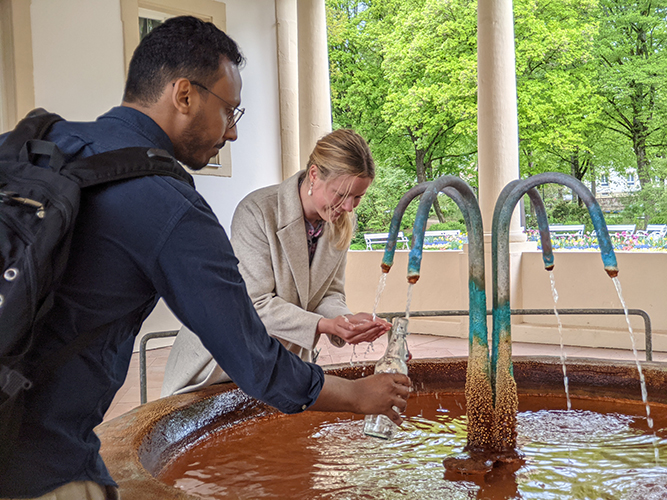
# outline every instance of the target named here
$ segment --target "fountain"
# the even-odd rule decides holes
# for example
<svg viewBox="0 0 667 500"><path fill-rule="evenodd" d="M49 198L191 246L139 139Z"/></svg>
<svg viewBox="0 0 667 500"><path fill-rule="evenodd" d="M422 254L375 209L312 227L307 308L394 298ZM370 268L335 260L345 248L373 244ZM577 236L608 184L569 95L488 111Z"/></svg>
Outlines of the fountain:
<svg viewBox="0 0 667 500"><path fill-rule="evenodd" d="M568 363L569 392L578 410L564 413L562 360L555 358L512 358L509 295L509 219L518 200L527 193L537 208L545 268L551 270L554 264L545 212L535 186L552 181L574 188L587 204L599 236L605 270L613 277L619 271L599 206L572 178L559 174L543 174L509 184L499 197L493 221L493 325L491 354L486 326L486 297L484 281L484 241L479 207L471 189L460 178L446 177L416 186L405 195L394 213L389 234L397 235L404 209L416 196L421 195L407 277L413 285L419 278L427 211L440 191L450 196L463 212L469 237L469 297L470 303L469 358L412 360L408 371L418 393L409 401L405 431L379 449L374 438L362 438L363 419L348 415L307 413L288 417L246 396L231 383L149 403L98 427L104 458L125 500L149 498L199 498L162 482L185 456L191 464L198 452L220 437L219 447L208 457L225 459L217 476L229 475L232 482L242 476L251 478L237 490L206 483L191 491L211 498L277 496L304 498L534 498L594 497L616 480L609 498L621 498L631 486L635 498L663 498L667 495L666 464L652 464L641 458L628 458L631 464L609 480L611 457L620 453L607 443L613 435L623 436L623 442L646 448L649 433L654 450L667 449L667 368L657 363L644 363L642 377L646 387L639 391L635 363L579 359ZM357 379L369 371L369 363L328 367L327 373ZM387 244L381 267L386 274L393 265L395 238ZM596 470L606 482L588 476L579 479L570 467ZM640 409L650 394L654 430ZM202 471L185 473L192 480L201 483ZM258 474L257 461L260 457L269 479ZM305 467L291 461L297 455L308 461ZM432 466L448 457L450 468ZM243 474L238 465L249 460L250 469ZM416 461L420 453L430 457L429 464ZM593 447L587 463L582 450ZM291 435L291 427L306 435ZM296 453L293 443L303 443ZM594 434L600 441L591 445ZM471 455L478 463L470 466ZM315 449L306 443L317 442Z"/></svg>

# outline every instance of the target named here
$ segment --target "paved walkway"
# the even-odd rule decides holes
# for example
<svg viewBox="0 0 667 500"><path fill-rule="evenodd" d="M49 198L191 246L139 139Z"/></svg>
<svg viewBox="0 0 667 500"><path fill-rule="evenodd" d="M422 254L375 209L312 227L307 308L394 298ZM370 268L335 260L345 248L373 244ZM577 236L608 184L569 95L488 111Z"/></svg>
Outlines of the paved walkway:
<svg viewBox="0 0 667 500"><path fill-rule="evenodd" d="M468 351L468 343L467 339L415 334L410 334L407 339L413 358L435 358L459 356L466 356ZM323 336L318 345L321 350L317 362L322 366L353 361L378 360L386 349L386 336L375 342L371 351L366 343L356 347L347 345L342 348L336 348ZM139 354L134 352L126 381L120 389L105 416L105 420L112 419L140 405L139 362ZM151 401L159 398L166 363L171 347L167 347L147 351L147 400ZM587 357L620 360L634 360L632 350L573 347L565 347L567 357ZM513 356L536 356L541 355L560 356L560 347L555 345L520 343L513 343ZM654 361L667 362L667 353L654 353ZM645 354L642 350L639 354L641 360L645 360Z"/></svg>

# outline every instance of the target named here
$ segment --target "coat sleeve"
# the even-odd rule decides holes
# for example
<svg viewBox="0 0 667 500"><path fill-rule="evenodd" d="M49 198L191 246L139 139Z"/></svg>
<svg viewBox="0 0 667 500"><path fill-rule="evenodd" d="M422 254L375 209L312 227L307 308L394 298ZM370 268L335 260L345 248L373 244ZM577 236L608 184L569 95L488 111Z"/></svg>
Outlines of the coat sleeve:
<svg viewBox="0 0 667 500"><path fill-rule="evenodd" d="M236 254L239 258L239 269L246 283L248 292L259 315L265 325L270 336L296 344L308 350L313 350L320 336L316 334L317 324L324 315L307 311L297 304L277 295L273 257L281 253L270 245L276 245L275 239L267 237L269 230L274 236L276 229L272 221L265 218L262 209L251 200L245 199L238 206L232 221L232 235L231 240ZM293 296L297 296L296 289Z"/></svg>

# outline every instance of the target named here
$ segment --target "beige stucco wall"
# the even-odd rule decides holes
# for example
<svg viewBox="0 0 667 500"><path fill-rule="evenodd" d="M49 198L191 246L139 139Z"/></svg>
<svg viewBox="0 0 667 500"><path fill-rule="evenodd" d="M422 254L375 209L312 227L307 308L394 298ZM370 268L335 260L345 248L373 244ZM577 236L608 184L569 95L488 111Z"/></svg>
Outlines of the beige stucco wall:
<svg viewBox="0 0 667 500"><path fill-rule="evenodd" d="M630 308L642 309L648 313L652 321L654 351L667 351L667 311L664 306L667 295L667 253L618 252L617 257L620 271L619 276L626 304ZM554 271L559 299L558 308L622 308L612 281L604 271L599 253L591 252L556 252L555 257L556 266ZM440 310L467 309L467 255L462 252L446 251L429 251L424 253L421 277L414 289L411 310ZM562 316L565 345L580 346L630 348L631 344L624 316ZM380 277L381 251L350 251L348 255L346 286L348 304L353 311L371 311ZM511 306L515 308L553 308L549 274L544 270L540 251L529 251L522 254L512 275L518 277L521 282L512 284L520 293ZM405 310L407 294L407 251L397 251L394 265L387 278L387 283L378 307L380 312ZM555 316L525 316L513 318L513 340L518 341L558 344L559 338ZM467 318L416 319L412 318L411 332L463 337L467 336ZM644 321L638 317L630 317L639 347L643 348ZM489 300L491 296L491 280L489 275L487 282Z"/></svg>

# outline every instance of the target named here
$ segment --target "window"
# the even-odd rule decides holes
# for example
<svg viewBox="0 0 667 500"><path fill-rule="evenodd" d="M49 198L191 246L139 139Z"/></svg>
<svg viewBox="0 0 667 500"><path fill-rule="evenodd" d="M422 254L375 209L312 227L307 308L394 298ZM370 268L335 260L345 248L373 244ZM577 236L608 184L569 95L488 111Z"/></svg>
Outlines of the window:
<svg viewBox="0 0 667 500"><path fill-rule="evenodd" d="M605 187L609 185L609 180L607 175L601 175L600 180L600 185Z"/></svg>
<svg viewBox="0 0 667 500"><path fill-rule="evenodd" d="M165 13L149 9L139 8L139 37L141 41L153 28L158 26L171 16Z"/></svg>
<svg viewBox="0 0 667 500"><path fill-rule="evenodd" d="M635 177L634 173L630 173L627 177L627 185L631 187L632 186L634 186L635 182Z"/></svg>
<svg viewBox="0 0 667 500"><path fill-rule="evenodd" d="M133 53L140 40L154 28L170 17L182 15L191 15L207 21L212 22L222 30L226 30L226 11L225 4L214 0L190 0L186 2L179 0L121 0L121 15L124 27L125 65L127 69ZM212 158L207 166L196 172L186 168L193 175L208 175L228 177L232 176L230 144L228 143L216 156Z"/></svg>

